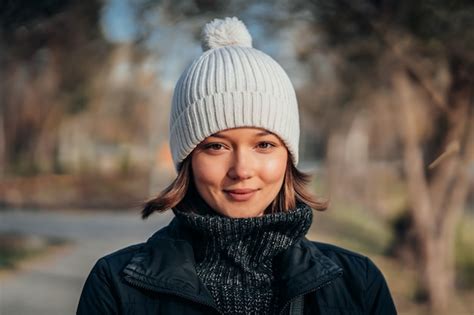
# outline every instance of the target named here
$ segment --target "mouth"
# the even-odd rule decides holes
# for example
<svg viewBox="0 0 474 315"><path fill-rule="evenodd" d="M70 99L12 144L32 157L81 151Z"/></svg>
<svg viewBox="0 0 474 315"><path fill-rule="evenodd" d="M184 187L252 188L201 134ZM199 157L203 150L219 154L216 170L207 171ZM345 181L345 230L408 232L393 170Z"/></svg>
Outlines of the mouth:
<svg viewBox="0 0 474 315"><path fill-rule="evenodd" d="M256 189L234 189L230 190L224 190L225 194L233 201L234 201L240 202L247 201L253 197L258 190Z"/></svg>

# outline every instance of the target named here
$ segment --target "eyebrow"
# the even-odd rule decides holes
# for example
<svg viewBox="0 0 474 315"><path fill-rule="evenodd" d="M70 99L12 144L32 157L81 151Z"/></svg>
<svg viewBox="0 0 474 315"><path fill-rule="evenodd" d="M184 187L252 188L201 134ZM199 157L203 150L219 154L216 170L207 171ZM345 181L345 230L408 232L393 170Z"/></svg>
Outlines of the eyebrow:
<svg viewBox="0 0 474 315"><path fill-rule="evenodd" d="M255 136L259 136L259 137L261 136L272 135L272 133L267 131L262 131L256 134L255 135ZM215 133L217 134L213 134L209 137L225 138L226 138L226 136L219 133Z"/></svg>

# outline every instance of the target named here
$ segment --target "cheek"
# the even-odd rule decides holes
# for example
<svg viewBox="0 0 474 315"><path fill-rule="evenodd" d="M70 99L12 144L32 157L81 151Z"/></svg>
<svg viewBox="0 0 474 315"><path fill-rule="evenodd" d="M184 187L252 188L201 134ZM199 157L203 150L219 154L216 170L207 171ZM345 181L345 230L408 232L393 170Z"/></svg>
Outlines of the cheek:
<svg viewBox="0 0 474 315"><path fill-rule="evenodd" d="M219 164L212 161L212 159L206 158L198 155L192 158L192 170L195 183L198 189L203 189L201 188L213 186L220 182L220 174L223 171L219 169Z"/></svg>
<svg viewBox="0 0 474 315"><path fill-rule="evenodd" d="M262 177L268 182L278 182L283 181L286 169L287 163L287 159L284 155L282 156L268 159L263 163L262 172Z"/></svg>

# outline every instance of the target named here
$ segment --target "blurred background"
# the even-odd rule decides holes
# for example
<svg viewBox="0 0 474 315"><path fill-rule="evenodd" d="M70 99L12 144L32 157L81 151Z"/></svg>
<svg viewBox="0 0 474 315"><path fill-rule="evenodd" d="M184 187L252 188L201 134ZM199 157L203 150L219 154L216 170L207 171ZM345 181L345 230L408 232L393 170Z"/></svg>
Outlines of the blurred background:
<svg viewBox="0 0 474 315"><path fill-rule="evenodd" d="M199 37L202 26L214 17L236 16L244 21L253 37L253 46L272 56L286 69L296 88L300 108L302 169L314 174L312 188L315 194L332 202L328 211L317 213L309 237L359 251L374 260L386 276L400 314L474 314L474 4L467 0L357 0L230 1L216 0L44 0L1 0L0 13L0 314L74 314L82 285L94 262L105 254L132 243L143 241L172 218L170 214L156 214L146 221L139 220L140 204L160 191L175 176L168 145L168 117L174 84L187 64L201 53Z"/></svg>

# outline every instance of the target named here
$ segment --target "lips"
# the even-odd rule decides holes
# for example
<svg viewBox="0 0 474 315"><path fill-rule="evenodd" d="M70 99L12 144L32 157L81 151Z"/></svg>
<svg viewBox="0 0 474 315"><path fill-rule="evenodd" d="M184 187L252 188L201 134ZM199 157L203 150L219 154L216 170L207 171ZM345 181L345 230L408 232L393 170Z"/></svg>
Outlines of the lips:
<svg viewBox="0 0 474 315"><path fill-rule="evenodd" d="M241 202L246 201L250 199L254 196L257 191L257 189L233 189L231 190L224 190L224 191L229 198L234 201Z"/></svg>

